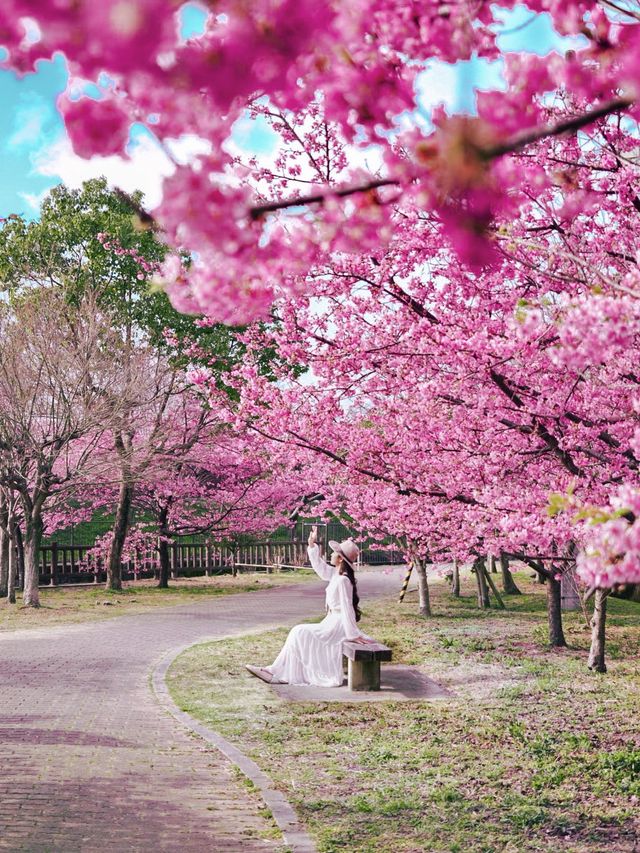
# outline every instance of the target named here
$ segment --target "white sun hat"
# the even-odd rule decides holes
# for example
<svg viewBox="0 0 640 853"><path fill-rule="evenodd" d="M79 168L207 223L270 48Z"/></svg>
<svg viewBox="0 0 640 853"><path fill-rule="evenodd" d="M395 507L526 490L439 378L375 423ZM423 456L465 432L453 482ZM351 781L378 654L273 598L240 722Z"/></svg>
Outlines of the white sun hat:
<svg viewBox="0 0 640 853"><path fill-rule="evenodd" d="M358 559L359 553L359 549L350 537L348 539L340 543L331 539L328 544L330 548L344 558L353 568Z"/></svg>

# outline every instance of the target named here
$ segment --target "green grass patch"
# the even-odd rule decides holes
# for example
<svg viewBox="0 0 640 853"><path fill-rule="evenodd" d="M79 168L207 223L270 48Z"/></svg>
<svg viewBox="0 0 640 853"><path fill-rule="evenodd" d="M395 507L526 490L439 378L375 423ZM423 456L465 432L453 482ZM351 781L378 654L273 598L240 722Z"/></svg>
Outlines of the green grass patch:
<svg viewBox="0 0 640 853"><path fill-rule="evenodd" d="M441 851L475 853L535 851L577 853L632 853L640 828L638 816L640 766L640 606L610 599L610 640L616 647L606 676L595 676L585 667L589 636L583 613L565 614L570 648L558 651L547 648L544 591L523 574L516 581L526 595L507 598L508 611L477 611L470 578L463 578L463 598L453 600L444 584L432 585L433 619L424 620L417 615L415 593L400 606L393 601L364 602L363 629L394 648L394 660L418 666L452 693L450 700L350 704L282 702L270 688L244 671L244 663L270 663L288 633L282 630L196 646L179 656L168 673L168 685L177 704L242 747L289 797L322 853L417 853Z"/></svg>

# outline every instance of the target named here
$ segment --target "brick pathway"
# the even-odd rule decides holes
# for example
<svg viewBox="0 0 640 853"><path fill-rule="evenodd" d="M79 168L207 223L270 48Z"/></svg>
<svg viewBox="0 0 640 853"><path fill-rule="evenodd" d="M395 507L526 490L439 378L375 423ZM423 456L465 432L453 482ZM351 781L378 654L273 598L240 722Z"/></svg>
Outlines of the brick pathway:
<svg viewBox="0 0 640 853"><path fill-rule="evenodd" d="M260 835L268 826L259 812L260 802L238 781L228 760L196 738L189 735L158 705L149 687L150 668L169 650L201 639L225 636L296 621L322 612L323 585L312 584L216 598L205 602L89 624L0 634L0 850L44 852L55 851L176 851L190 853L279 850L279 844ZM386 592L398 587L398 574L363 573L360 586L365 596Z"/></svg>

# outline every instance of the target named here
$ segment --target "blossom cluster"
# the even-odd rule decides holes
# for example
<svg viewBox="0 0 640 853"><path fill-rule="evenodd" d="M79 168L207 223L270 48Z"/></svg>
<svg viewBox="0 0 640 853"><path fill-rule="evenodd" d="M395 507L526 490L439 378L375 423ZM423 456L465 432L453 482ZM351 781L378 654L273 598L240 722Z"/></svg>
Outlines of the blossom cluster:
<svg viewBox="0 0 640 853"><path fill-rule="evenodd" d="M627 584L640 583L640 490L624 487L612 498L609 506L600 510L597 517L586 526L583 536L582 548L577 557L577 570L584 582L593 587L600 588L608 588Z"/></svg>
<svg viewBox="0 0 640 853"><path fill-rule="evenodd" d="M126 153L132 122L145 127L175 161L175 172L166 180L163 202L153 215L173 246L192 255L196 262L185 270L173 265L165 270L172 297L181 309L201 312L229 322L265 316L278 288L294 294L301 274L315 263L318 249L357 252L388 243L393 229L394 201L438 213L444 236L464 263L476 271L499 262L500 252L495 236L501 218L515 218L523 190L538 196L555 181L553 173L518 158L518 151L539 140L591 125L597 117L621 114L637 119L640 76L640 29L635 12L609 12L596 0L528 0L531 12L547 14L558 33L574 37L575 49L546 57L518 53L504 57L506 90L478 94L477 115L461 117L436 110L426 125L417 112L415 76L435 62L498 58L502 7L483 0L470 12L467 2L375 0L347 4L336 0L225 0L210 11L201 35L183 39L175 0L75 0L5 0L0 18L0 45L7 51L4 65L24 74L40 59L64 53L72 75L69 89L59 104L75 149L82 157ZM269 121L279 138L273 158L243 157L234 142L235 123L249 116ZM589 191L574 193L565 173L564 213L589 211ZM186 164L173 154L172 144L181 138L200 139L202 153ZM98 86L99 97L87 94L87 81Z"/></svg>

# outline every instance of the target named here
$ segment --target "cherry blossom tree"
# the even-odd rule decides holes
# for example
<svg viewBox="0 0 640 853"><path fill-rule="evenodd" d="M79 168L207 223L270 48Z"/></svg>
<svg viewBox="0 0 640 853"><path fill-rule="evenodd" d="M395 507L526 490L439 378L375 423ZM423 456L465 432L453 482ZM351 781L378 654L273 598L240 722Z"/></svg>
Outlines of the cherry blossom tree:
<svg viewBox="0 0 640 853"><path fill-rule="evenodd" d="M167 456L157 468L152 478L146 473L138 491L137 505L154 517L159 543L159 587L167 587L169 575L169 542L176 537L187 535L205 535L215 542L233 541L237 536L270 533L285 522L298 495L295 486L288 478L287 468L283 471L264 453L263 442L256 441L256 436L244 436L229 431L226 424L219 424L216 428L210 425L206 435L192 445L188 453ZM184 424L190 432L192 421Z"/></svg>
<svg viewBox="0 0 640 853"><path fill-rule="evenodd" d="M253 330L256 349L272 345L283 357L278 384L265 380L249 362L242 368L243 414L257 432L307 458L320 456L327 462L314 485L363 524L414 537L427 552L461 558L486 553L511 552L547 575L551 642L563 645L558 578L584 536L568 515L550 511L550 495L571 493L594 505L606 502L617 483L637 484L637 268L634 237L638 212L634 125L604 120L589 135L539 143L534 163L545 184L545 194L532 191L519 219L505 222L500 240L501 266L477 274L453 262L438 219L412 208L398 208L393 235L385 250L357 255L327 251L311 270L315 299L304 296L279 302L278 321L268 332ZM557 163L572 165L570 191L558 192ZM531 154L521 155L532 174Z"/></svg>
<svg viewBox="0 0 640 853"><path fill-rule="evenodd" d="M574 40L564 55L500 54L498 41L505 8L489 3L371 0L359 4L302 0L217 3L200 37L183 41L170 0L109 0L101 5L9 0L1 30L8 66L23 72L58 49L65 54L74 79L60 106L74 145L81 157L124 151L133 120L144 126L175 162L160 206L150 217L135 198L128 202L142 226L160 229L172 249L158 275L178 309L233 323L267 317L274 299L280 300L274 328L249 332L243 343L256 352L270 346L282 360L267 378L249 356L236 381L242 404L235 420L298 456L298 465L322 458L322 481L308 484L350 511L443 557L509 552L526 559L547 576L552 643L562 644L557 577L577 545L585 544L579 570L602 587L613 578L634 579L634 514L608 519L583 531L566 512L547 512L552 493L610 513L620 493L630 500L637 485L637 232L640 17L632 3L590 0L528 0L532 13L546 12L557 31ZM426 118L416 106L416 78L426 68L472 58L501 62L507 90L478 93L475 115L449 115L443 107ZM239 154L233 140L235 123L248 117L277 136L277 152L269 163ZM197 139L201 153L186 163L175 154L177 139ZM87 95L85 81L98 82L100 98Z"/></svg>
<svg viewBox="0 0 640 853"><path fill-rule="evenodd" d="M519 191L531 176L517 155L537 141L589 126L607 114L637 117L639 18L634 4L577 0L528 0L531 13L547 13L556 31L574 40L571 50L547 57L518 53L501 56L498 42L509 2L501 6L483 0L471 9L466 2L371 0L357 4L312 0L227 0L210 9L202 36L182 39L174 0L107 0L98 6L86 0L70 5L52 0L11 0L3 5L0 40L7 50L6 65L22 74L58 51L66 56L73 78L60 107L77 153L84 157L124 152L132 121L146 128L175 160L175 173L165 181L164 201L154 216L172 245L196 254L188 270L173 255L164 270L179 305L195 305L219 319L242 321L266 312L277 282L290 289L324 246L362 251L366 243L383 243L391 232L395 202L434 212L463 263L476 267L496 261L496 219L517 213ZM269 187L251 180L251 164L240 163L232 144L234 124L250 111L265 109L277 115L310 115L320 128L314 153L315 171L295 193L275 180ZM422 69L475 58L503 62L506 91L492 91L479 98L477 115L469 117L436 112L427 121L417 109L415 82ZM333 123L356 155L375 145L379 152L374 169L366 168L366 158L351 156L343 164L323 142L322 123ZM188 136L202 140L202 153L186 165L174 152L171 141ZM563 93L568 109L555 116L549 104L551 92ZM289 149L298 146L296 122L289 121L282 138ZM98 85L98 99L86 93L86 80Z"/></svg>
<svg viewBox="0 0 640 853"><path fill-rule="evenodd" d="M146 477L151 482L155 476L169 476L166 464L170 459L184 459L209 421L206 410L190 397L191 385L182 369L168 360L166 356L151 347L119 341L111 356L117 365L116 375L104 392L104 401L112 413L98 443L93 447L91 475L79 487L76 497L83 508L110 510L114 515L107 564L107 588L117 590L122 586L121 568L123 551L131 522L132 510L137 490ZM55 522L63 527L68 518L60 511ZM187 411L189 415L188 430L183 429Z"/></svg>
<svg viewBox="0 0 640 853"><path fill-rule="evenodd" d="M232 540L236 535L269 532L285 521L299 492L288 478L288 468L270 457L261 439L254 434L244 435L208 405L199 389L204 377L201 368L187 373L172 367L155 353L138 349L131 364L132 385L122 387L123 372L109 390L109 399L119 400L119 412L93 448L90 476L76 483L72 494L63 494L47 517L47 533L90 518L98 511L114 514L113 526L92 551L92 556L102 558L107 566L107 589L121 588L121 566L126 554L145 542L158 552L159 586L167 587L169 576L169 543L177 536L205 534L217 542ZM217 391L223 403L230 403L226 393ZM134 512L141 521L132 526Z"/></svg>
<svg viewBox="0 0 640 853"><path fill-rule="evenodd" d="M88 465L95 447L112 417L117 414L118 404L111 399L108 404L104 390L114 382L117 370L110 353L115 341L94 303L87 299L74 309L58 293L39 293L37 297L20 300L13 306L4 304L0 313L0 483L3 489L5 509L9 509L13 495L19 499L21 525L24 538L24 582L23 605L39 607L38 574L46 503L56 491L70 488ZM22 536L16 543L15 507L3 527L11 540L21 548Z"/></svg>

